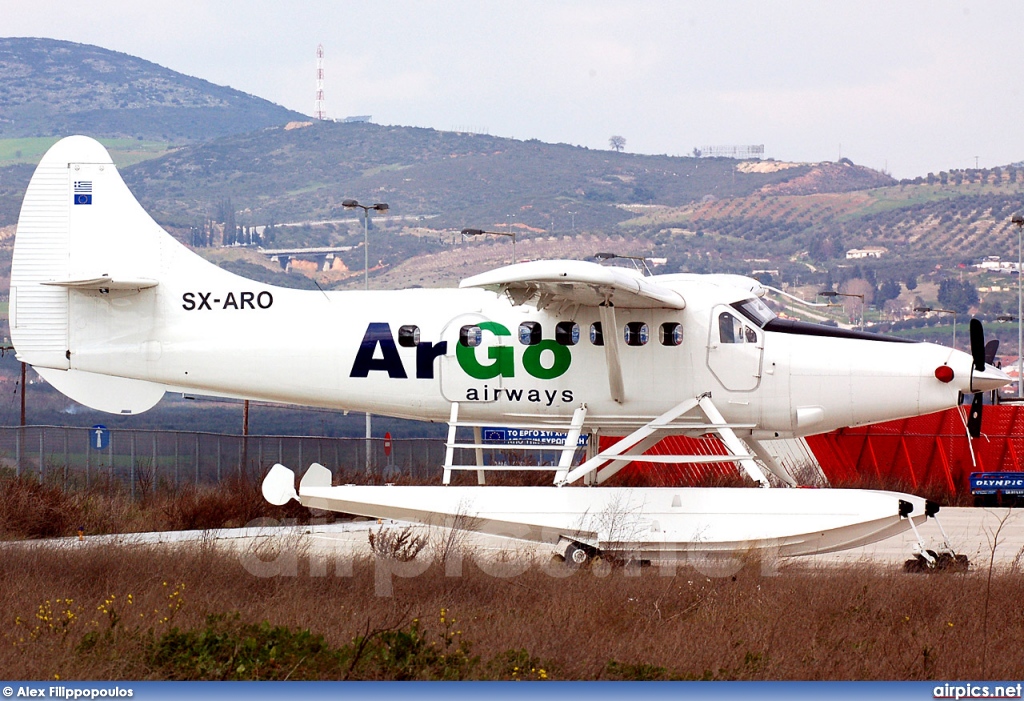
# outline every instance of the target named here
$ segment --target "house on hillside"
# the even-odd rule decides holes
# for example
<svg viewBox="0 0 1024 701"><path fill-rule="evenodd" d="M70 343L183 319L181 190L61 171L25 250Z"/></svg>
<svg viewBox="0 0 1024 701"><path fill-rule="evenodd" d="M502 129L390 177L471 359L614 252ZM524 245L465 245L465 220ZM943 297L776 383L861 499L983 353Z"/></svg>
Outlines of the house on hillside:
<svg viewBox="0 0 1024 701"><path fill-rule="evenodd" d="M884 247L875 246L871 246L860 249L851 249L846 252L846 259L880 258L889 251Z"/></svg>

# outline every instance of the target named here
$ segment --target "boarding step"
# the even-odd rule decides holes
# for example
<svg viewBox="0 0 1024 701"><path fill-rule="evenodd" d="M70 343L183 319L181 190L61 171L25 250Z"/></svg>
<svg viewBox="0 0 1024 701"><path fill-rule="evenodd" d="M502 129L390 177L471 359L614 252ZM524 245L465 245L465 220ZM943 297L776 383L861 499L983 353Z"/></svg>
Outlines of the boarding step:
<svg viewBox="0 0 1024 701"><path fill-rule="evenodd" d="M507 427L493 427L494 421L459 420L459 403L452 404L443 470L443 484L450 484L452 470L470 471L477 470L478 484L485 484L485 471L532 470L556 471L556 478L567 473L580 446L580 437L587 412L586 405L582 404L574 410L571 420L558 420L542 423L515 423ZM512 462L484 465L484 450L491 451L542 451L559 453L558 465L524 465ZM474 464L459 464L455 462L455 450L474 450ZM473 428L473 442L458 441L456 437L458 428ZM518 435L523 433L542 432L555 435ZM516 442L509 441L509 431L515 431L511 438L521 437ZM484 433L484 429L488 429L489 439Z"/></svg>

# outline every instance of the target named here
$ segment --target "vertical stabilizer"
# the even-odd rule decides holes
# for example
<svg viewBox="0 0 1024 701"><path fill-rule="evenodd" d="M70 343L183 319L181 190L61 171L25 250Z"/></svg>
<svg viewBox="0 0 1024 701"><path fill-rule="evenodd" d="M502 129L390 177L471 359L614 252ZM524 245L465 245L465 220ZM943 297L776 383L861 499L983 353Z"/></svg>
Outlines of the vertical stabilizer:
<svg viewBox="0 0 1024 701"><path fill-rule="evenodd" d="M103 145L88 137L74 136L60 140L42 158L28 186L17 225L11 275L10 304L11 337L19 359L33 366L49 381L77 401L107 411L130 414L150 408L163 394L163 385L124 378L101 383L90 373L77 370L76 353L85 338L99 334L110 341L110 354L124 354L134 340L147 332L144 315L83 313L83 305L151 305L160 274L161 240L168 237L140 206L119 175Z"/></svg>

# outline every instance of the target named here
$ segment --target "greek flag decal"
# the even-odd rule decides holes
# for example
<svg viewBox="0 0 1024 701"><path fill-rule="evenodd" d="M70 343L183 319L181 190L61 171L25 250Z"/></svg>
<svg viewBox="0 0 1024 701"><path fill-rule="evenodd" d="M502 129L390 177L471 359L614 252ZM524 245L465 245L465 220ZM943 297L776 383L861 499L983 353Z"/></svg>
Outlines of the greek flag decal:
<svg viewBox="0 0 1024 701"><path fill-rule="evenodd" d="M92 205L92 181L74 181L74 186L73 205Z"/></svg>

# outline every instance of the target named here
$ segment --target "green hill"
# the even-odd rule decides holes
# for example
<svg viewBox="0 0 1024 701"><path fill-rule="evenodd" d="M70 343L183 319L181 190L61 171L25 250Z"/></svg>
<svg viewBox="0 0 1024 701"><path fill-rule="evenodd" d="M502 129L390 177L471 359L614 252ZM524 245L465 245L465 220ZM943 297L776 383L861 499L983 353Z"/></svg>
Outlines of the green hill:
<svg viewBox="0 0 1024 701"><path fill-rule="evenodd" d="M525 232L570 231L574 218L576 229L603 229L634 216L621 205L681 205L709 197L745 196L769 185L781 184L811 170L808 165L770 172L741 172L738 161L721 158L685 158L622 153L571 146L420 128L317 122L303 128L273 128L188 147L126 169L123 175L146 206L164 223L192 226L221 201L230 198L242 224L258 224L331 219L352 215L341 208L343 198L389 202L393 214L410 217L431 216L431 228L505 227L510 221ZM852 171L872 174L871 182L880 185L893 181L873 171L853 167Z"/></svg>
<svg viewBox="0 0 1024 701"><path fill-rule="evenodd" d="M33 137L82 133L92 135L172 142L205 140L229 134L246 132L306 117L263 99L193 77L187 76L136 57L90 45L40 38L0 38L0 138Z"/></svg>

